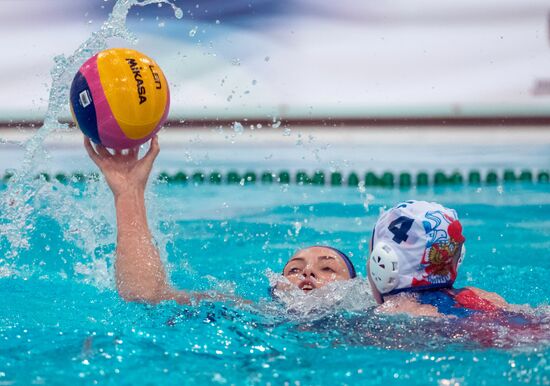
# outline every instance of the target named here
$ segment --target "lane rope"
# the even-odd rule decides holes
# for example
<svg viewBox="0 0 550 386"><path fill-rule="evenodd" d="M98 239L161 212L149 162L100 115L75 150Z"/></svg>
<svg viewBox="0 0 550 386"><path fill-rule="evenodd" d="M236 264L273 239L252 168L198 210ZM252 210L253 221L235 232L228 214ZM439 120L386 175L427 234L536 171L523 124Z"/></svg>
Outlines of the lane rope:
<svg viewBox="0 0 550 386"><path fill-rule="evenodd" d="M389 171L378 173L371 171L362 173L354 172L326 172L321 170L310 172L302 170L292 172L288 170L255 172L251 171L240 172L236 170L231 170L224 173L219 171L203 171L197 170L189 172L179 171L175 173L161 172L155 177L160 181L171 184L249 185L256 184L287 184L329 186L342 186L357 187L361 185L367 187L406 188L432 186L455 185L492 185L506 183L533 183L546 184L550 182L550 174L548 170L531 170L527 169L519 171L507 169L501 171L491 170L483 172L479 170L472 170L466 173L458 171L448 172L440 170L430 173L421 171L417 173L403 172L396 173ZM81 183L90 180L98 180L100 176L96 173L59 173L55 174L41 173L35 177L49 181L56 180L62 183ZM14 174L7 172L2 177L1 181L6 184Z"/></svg>

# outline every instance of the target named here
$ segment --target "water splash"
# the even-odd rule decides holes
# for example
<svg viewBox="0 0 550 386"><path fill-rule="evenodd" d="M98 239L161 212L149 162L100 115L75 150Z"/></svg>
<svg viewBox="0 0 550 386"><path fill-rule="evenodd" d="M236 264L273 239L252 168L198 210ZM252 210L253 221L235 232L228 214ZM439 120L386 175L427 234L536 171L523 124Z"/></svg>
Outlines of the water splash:
<svg viewBox="0 0 550 386"><path fill-rule="evenodd" d="M244 128L242 124L239 122L237 121L233 123L233 131L237 134L242 134L244 132Z"/></svg>
<svg viewBox="0 0 550 386"><path fill-rule="evenodd" d="M270 282L270 285L273 289L273 296L278 302L269 302L264 305L265 309L265 313L279 316L283 315L289 318L299 320L305 319L310 321L316 319L320 319L326 316L342 311L364 311L377 305L373 298L371 293L370 286L367 280L360 278L338 281L330 283L309 293L305 293L301 290L293 285L284 277L280 274L268 270L266 274ZM284 309L281 313L281 304L284 305ZM278 285L285 290L277 289Z"/></svg>
<svg viewBox="0 0 550 386"><path fill-rule="evenodd" d="M95 32L70 56L59 55L54 58L54 66L51 71L52 83L50 90L47 110L43 124L26 144L26 153L23 167L18 171L18 176L28 177L28 172L32 171L32 167L35 163L35 153L43 147L44 140L51 132L62 129L68 129L68 125L60 122L59 118L66 106L69 96L70 83L78 68L89 58L107 47L108 40L114 38L121 38L135 44L139 39L126 27L126 20L130 9L135 6L146 6L152 4L167 4L171 6L177 18L181 18L183 14L182 10L167 0L119 0L114 6L109 18L103 24L99 30Z"/></svg>
<svg viewBox="0 0 550 386"><path fill-rule="evenodd" d="M0 259L0 269L10 273L15 266L15 261L21 252L30 248L31 235L36 228L35 223L39 215L50 216L66 227L64 238L86 240L80 246L86 251L93 250L104 235L97 231L98 226L96 222L103 219L99 212L94 216L87 215L87 208L74 199L81 193L75 193L72 187L35 178L40 168L44 168L44 160L50 157L44 146L44 141L55 132L69 131L69 124L60 122L62 112L66 111L72 78L80 66L89 58L107 47L109 39L120 38L135 44L138 39L126 26L127 17L130 9L135 6L143 7L152 4L166 4L172 7L176 18L183 17L183 11L168 0L118 0L107 20L84 42L70 56L60 55L54 57L54 66L50 72L52 80L49 95L47 109L42 125L31 138L22 144L25 153L22 164L12 172L12 177L0 198L0 234L4 239L0 238L0 245L7 251Z"/></svg>

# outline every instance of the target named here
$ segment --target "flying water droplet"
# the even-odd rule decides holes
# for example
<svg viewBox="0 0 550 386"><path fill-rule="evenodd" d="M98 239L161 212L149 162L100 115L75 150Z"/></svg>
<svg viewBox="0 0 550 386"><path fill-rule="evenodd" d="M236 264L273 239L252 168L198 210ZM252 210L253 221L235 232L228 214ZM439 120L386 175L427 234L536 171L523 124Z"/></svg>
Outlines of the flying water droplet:
<svg viewBox="0 0 550 386"><path fill-rule="evenodd" d="M244 130L244 129L243 125L239 122L237 122L237 121L233 123L233 128L234 132L238 134L242 134Z"/></svg>

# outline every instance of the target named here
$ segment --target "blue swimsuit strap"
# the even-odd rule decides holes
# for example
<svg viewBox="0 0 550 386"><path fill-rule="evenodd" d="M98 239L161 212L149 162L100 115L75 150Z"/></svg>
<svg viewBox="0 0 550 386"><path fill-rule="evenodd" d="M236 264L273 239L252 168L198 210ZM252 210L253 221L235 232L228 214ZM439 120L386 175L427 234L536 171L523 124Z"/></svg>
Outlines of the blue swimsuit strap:
<svg viewBox="0 0 550 386"><path fill-rule="evenodd" d="M446 315L452 315L460 318L464 318L484 312L467 308L457 302L455 297L465 289L457 289L449 288L447 289L428 290L416 292L418 301L422 304L427 304L436 307L439 313ZM493 314L494 320L513 326L524 326L535 322L534 319L524 314L512 311L500 310L497 314Z"/></svg>
<svg viewBox="0 0 550 386"><path fill-rule="evenodd" d="M464 318L479 312L479 311L469 309L462 306L455 300L455 296L459 294L462 290L448 289L438 289L436 290L427 290L418 292L418 301L422 304L427 304L436 307L439 313L446 315L452 315L460 318Z"/></svg>

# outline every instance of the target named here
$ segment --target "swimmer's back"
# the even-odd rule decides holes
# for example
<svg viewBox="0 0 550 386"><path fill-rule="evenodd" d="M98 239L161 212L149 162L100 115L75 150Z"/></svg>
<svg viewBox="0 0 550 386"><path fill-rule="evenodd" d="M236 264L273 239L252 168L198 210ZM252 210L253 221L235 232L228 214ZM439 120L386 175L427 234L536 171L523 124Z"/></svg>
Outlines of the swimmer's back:
<svg viewBox="0 0 550 386"><path fill-rule="evenodd" d="M512 311L480 295L476 289L470 288L455 289L455 288L432 290L417 292L417 300L421 304L434 306L440 314L447 316L453 316L458 318L481 317L492 319L506 324L520 326L530 323L530 319L525 315L521 313Z"/></svg>

